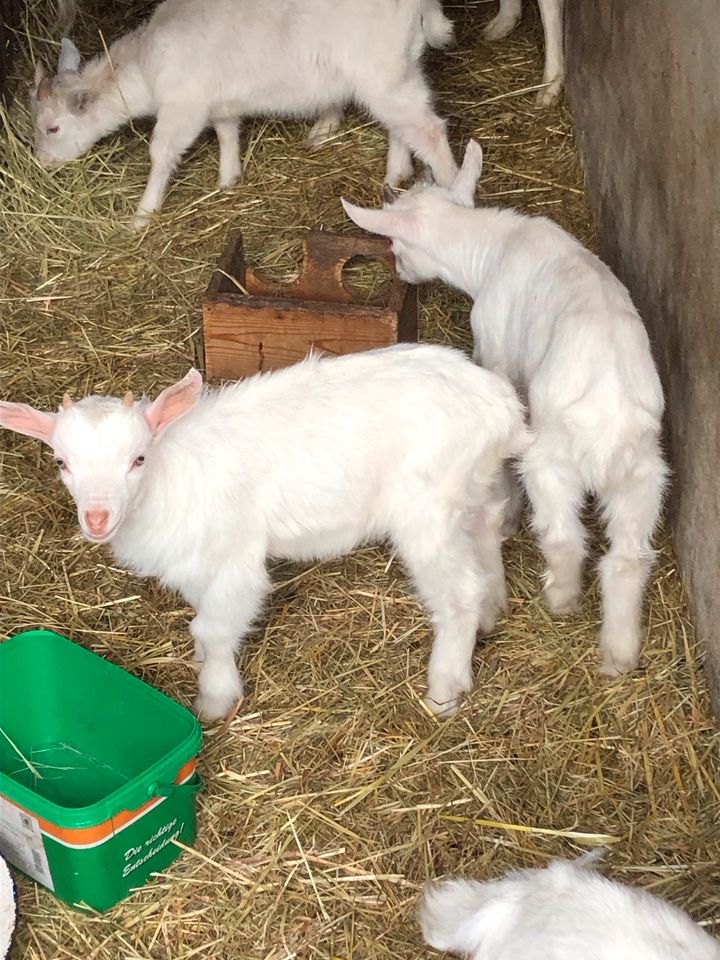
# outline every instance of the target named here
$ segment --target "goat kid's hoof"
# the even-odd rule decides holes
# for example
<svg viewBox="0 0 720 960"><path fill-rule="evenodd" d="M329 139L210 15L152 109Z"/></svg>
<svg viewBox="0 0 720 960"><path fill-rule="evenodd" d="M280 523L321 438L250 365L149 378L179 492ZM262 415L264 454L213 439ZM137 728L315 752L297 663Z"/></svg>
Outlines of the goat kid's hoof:
<svg viewBox="0 0 720 960"><path fill-rule="evenodd" d="M554 82L545 87L537 93L535 102L537 108L543 108L551 106L556 103L560 95L562 85L562 81Z"/></svg>
<svg viewBox="0 0 720 960"><path fill-rule="evenodd" d="M553 584L546 584L543 590L543 597L546 607L553 616L559 617L571 614L577 611L579 604L579 593L575 588L559 587Z"/></svg>
<svg viewBox="0 0 720 960"><path fill-rule="evenodd" d="M422 700L428 708L434 715L440 719L448 719L456 715L460 708L461 703L459 697L442 703L437 701L429 696L425 696Z"/></svg>
<svg viewBox="0 0 720 960"><path fill-rule="evenodd" d="M637 665L636 661L621 660L621 659L616 660L606 655L602 660L599 669L600 675L609 678L617 678L625 675L636 669Z"/></svg>
<svg viewBox="0 0 720 960"><path fill-rule="evenodd" d="M207 723L219 722L226 718L229 713L236 708L237 704L243 695L242 691L237 695L233 694L231 698L220 698L202 693L197 696L194 702L194 711L199 719Z"/></svg>
<svg viewBox="0 0 720 960"><path fill-rule="evenodd" d="M482 32L485 39L489 41L495 41L503 38L509 35L518 23L518 17L509 17L499 14L484 28Z"/></svg>
<svg viewBox="0 0 720 960"><path fill-rule="evenodd" d="M133 233L139 233L143 231L148 227L151 218L151 214L144 212L138 212L131 221L130 228Z"/></svg>

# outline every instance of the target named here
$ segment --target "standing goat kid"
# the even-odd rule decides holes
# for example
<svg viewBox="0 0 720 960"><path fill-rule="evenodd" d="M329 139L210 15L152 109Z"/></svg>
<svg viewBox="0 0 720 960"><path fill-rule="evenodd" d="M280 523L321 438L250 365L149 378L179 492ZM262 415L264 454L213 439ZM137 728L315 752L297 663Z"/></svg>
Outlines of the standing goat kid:
<svg viewBox="0 0 720 960"><path fill-rule="evenodd" d="M146 24L119 39L81 69L79 52L69 40L63 40L57 77L51 80L38 71L33 99L36 155L43 164L61 163L84 154L99 139L135 117L157 117L150 145L151 173L133 225L139 229L161 205L172 173L183 155L207 125L214 126L220 146L220 187L230 186L240 177L239 120L247 115L320 116L309 138L314 144L338 125L343 106L354 100L390 130L386 180L392 185L412 174L411 150L430 166L438 182L449 184L458 171L445 134L445 126L432 109L430 93L419 62L426 45L443 46L452 37L452 25L444 16L438 0L311 0L164 0Z"/></svg>
<svg viewBox="0 0 720 960"><path fill-rule="evenodd" d="M67 396L58 414L43 413L23 404L0 403L0 425L43 440L53 448L64 481L76 503L82 531L88 540L110 544L119 562L142 575L156 576L176 590L198 611L190 627L200 663L198 711L210 720L222 717L243 693L234 655L270 592L267 558L305 560L338 556L365 542L389 538L404 561L433 617L436 635L428 670L428 704L436 713L453 713L462 694L472 688L471 658L478 628L490 631L506 600L500 546L503 502L498 481L504 459L519 455L528 444L522 406L508 380L478 368L460 353L443 347L404 345L330 359L312 357L292 367L203 393L201 377L195 370L151 402L93 396L74 403Z"/></svg>
<svg viewBox="0 0 720 960"><path fill-rule="evenodd" d="M477 361L508 377L528 403L534 442L522 460L522 473L547 566L544 591L549 610L562 615L577 607L586 537L578 513L588 492L600 498L611 548L600 564L604 613L601 634L602 672L613 676L633 669L639 660L642 599L653 556L650 541L658 519L667 470L658 446L664 398L645 330L625 288L606 266L551 220L496 208L474 209L474 192L482 164L482 148L471 140L459 175L450 189L419 184L381 210L365 210L342 201L349 216L367 230L390 237L399 275L413 283L439 278L474 297L471 319Z"/></svg>

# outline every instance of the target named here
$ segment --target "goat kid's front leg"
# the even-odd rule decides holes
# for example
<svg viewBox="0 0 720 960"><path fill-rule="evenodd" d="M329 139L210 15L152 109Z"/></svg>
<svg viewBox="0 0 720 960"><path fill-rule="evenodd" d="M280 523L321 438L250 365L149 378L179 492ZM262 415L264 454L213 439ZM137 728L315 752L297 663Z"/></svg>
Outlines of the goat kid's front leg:
<svg viewBox="0 0 720 960"><path fill-rule="evenodd" d="M404 172L408 168L410 150L429 166L437 183L441 186L450 187L459 172L448 141L445 122L432 110L430 92L422 75L417 73L411 75L394 89L373 95L365 101L372 115L390 130L390 146L388 160L388 182L395 178L396 174Z"/></svg>
<svg viewBox="0 0 720 960"><path fill-rule="evenodd" d="M339 130L342 124L344 114L342 107L331 107L324 111L318 118L309 132L306 142L308 147L312 149L320 146Z"/></svg>
<svg viewBox="0 0 720 960"><path fill-rule="evenodd" d="M507 36L515 27L520 20L522 9L522 0L500 0L500 8L498 13L483 30L483 34L486 39L490 41L498 40Z"/></svg>
<svg viewBox="0 0 720 960"><path fill-rule="evenodd" d="M195 656L199 663L199 693L195 701L195 710L200 717L208 721L222 719L243 695L243 684L236 665L236 654L244 638L261 609L270 588L270 581L263 564L252 570L239 571L236 567L217 574L199 602L196 615L189 627L195 643Z"/></svg>
<svg viewBox="0 0 720 960"><path fill-rule="evenodd" d="M545 86L537 93L536 104L541 107L551 105L559 96L564 80L563 25L563 6L564 0L539 0L539 4L544 31L545 59L543 82Z"/></svg>
<svg viewBox="0 0 720 960"><path fill-rule="evenodd" d="M206 118L189 113L184 105L177 104L169 107L164 107L159 111L150 146L151 169L147 185L133 221L133 229L140 230L146 226L152 213L160 209L166 192L169 181L183 154L193 143L205 126Z"/></svg>
<svg viewBox="0 0 720 960"><path fill-rule="evenodd" d="M219 145L219 170L218 187L222 189L232 187L240 178L242 171L239 136L240 132L238 119L215 119L213 123Z"/></svg>

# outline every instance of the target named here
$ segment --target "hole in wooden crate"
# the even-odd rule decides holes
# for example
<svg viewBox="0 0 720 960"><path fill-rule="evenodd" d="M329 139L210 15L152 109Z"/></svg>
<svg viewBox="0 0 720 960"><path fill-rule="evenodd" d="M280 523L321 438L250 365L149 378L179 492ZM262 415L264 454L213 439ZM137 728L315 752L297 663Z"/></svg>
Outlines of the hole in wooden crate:
<svg viewBox="0 0 720 960"><path fill-rule="evenodd" d="M393 270L388 262L378 258L361 255L357 255L350 258L344 265L342 269L342 281L349 293L362 302L369 302L386 298L389 290L390 284L395 275Z"/></svg>

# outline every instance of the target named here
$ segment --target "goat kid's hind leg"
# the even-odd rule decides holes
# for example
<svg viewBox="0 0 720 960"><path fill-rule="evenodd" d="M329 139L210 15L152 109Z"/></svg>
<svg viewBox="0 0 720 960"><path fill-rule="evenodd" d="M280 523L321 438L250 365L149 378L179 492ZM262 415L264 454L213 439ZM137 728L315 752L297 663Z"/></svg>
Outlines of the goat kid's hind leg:
<svg viewBox="0 0 720 960"><path fill-rule="evenodd" d="M501 39L510 34L519 21L521 16L522 8L522 0L500 0L500 8L498 13L483 30L483 34L486 39L492 41Z"/></svg>
<svg viewBox="0 0 720 960"><path fill-rule="evenodd" d="M208 590L203 594L190 628L195 644L195 656L199 661L199 693L195 702L196 713L207 721L221 719L243 695L243 686L235 660L237 650L258 614L270 589L270 581L263 565L258 565L254 570L248 569L241 571L236 568L218 572Z"/></svg>
<svg viewBox="0 0 720 960"><path fill-rule="evenodd" d="M572 465L562 461L558 437L545 442L539 437L522 460L521 471L531 506L532 520L546 563L545 581L543 592L547 606L552 613L560 615L573 611L578 604L581 588L582 567L585 554L585 532L578 516L584 497L583 484Z"/></svg>
<svg viewBox="0 0 720 960"><path fill-rule="evenodd" d="M500 486L505 505L501 531L502 539L507 539L517 534L521 523L524 505L524 497L522 485L513 464L507 461L503 466L503 472Z"/></svg>
<svg viewBox="0 0 720 960"><path fill-rule="evenodd" d="M389 139L385 182L391 187L397 186L404 181L410 179L414 172L411 151L403 140L391 132L389 134Z"/></svg>
<svg viewBox="0 0 720 960"><path fill-rule="evenodd" d="M342 124L344 112L341 107L331 107L323 112L316 121L309 132L306 142L308 147L312 148L316 148L320 146L339 130Z"/></svg>
<svg viewBox="0 0 720 960"><path fill-rule="evenodd" d="M544 29L545 57L544 73L543 78L544 88L537 93L536 104L541 107L551 105L557 98L562 88L564 77L563 26L563 8L564 0L538 0Z"/></svg>
<svg viewBox="0 0 720 960"><path fill-rule="evenodd" d="M213 122L219 145L219 170L218 187L222 189L232 187L240 177L242 172L242 167L240 155L239 128L239 122L235 119L218 119Z"/></svg>
<svg viewBox="0 0 720 960"><path fill-rule="evenodd" d="M397 547L415 583L419 596L431 615L435 632L428 668L428 690L425 702L434 713L448 717L456 712L463 694L471 690L473 685L472 656L488 590L488 578L481 567L472 534L467 530L458 527L458 521L444 517L436 523L428 514L423 514L424 529L409 532L396 540Z"/></svg>
<svg viewBox="0 0 720 960"><path fill-rule="evenodd" d="M391 152L393 148L392 138L394 137L411 150L425 163L429 165L438 184L445 187L451 186L458 171L447 137L445 124L432 109L429 89L422 75L415 73L393 90L376 93L365 101L371 113L389 129L391 137ZM396 155L400 156L399 145L396 145Z"/></svg>
<svg viewBox="0 0 720 960"><path fill-rule="evenodd" d="M480 566L487 578L486 596L480 620L480 629L483 634L489 634L494 631L497 619L507 611L507 594L505 573L502 555L502 533L507 506L504 485L498 484L498 496L488 501L478 512L473 524L474 545Z"/></svg>
<svg viewBox="0 0 720 960"><path fill-rule="evenodd" d="M643 596L654 556L651 539L659 518L667 471L659 451L655 451L611 489L600 494L611 548L599 563L603 608L603 620L600 639L601 673L613 677L629 671L637 666L641 644L641 620Z"/></svg>
<svg viewBox="0 0 720 960"><path fill-rule="evenodd" d="M188 113L185 105L174 105L170 107L163 107L159 112L150 145L151 168L148 181L133 222L133 228L138 230L147 225L151 214L160 209L166 192L168 183L183 154L193 143L205 126L206 118Z"/></svg>

